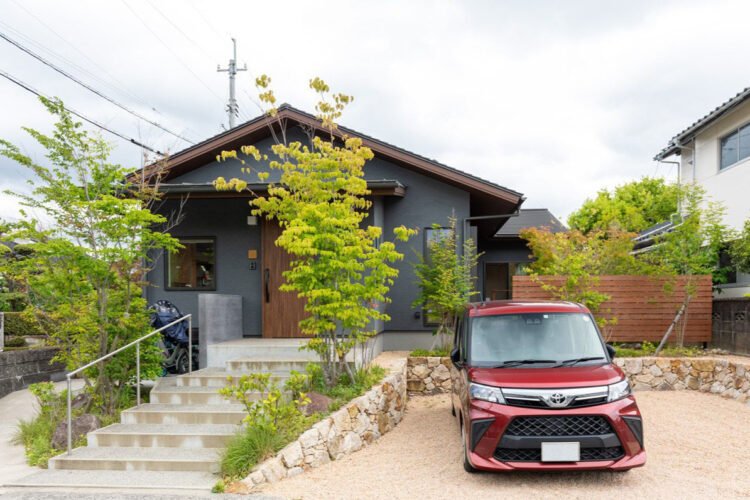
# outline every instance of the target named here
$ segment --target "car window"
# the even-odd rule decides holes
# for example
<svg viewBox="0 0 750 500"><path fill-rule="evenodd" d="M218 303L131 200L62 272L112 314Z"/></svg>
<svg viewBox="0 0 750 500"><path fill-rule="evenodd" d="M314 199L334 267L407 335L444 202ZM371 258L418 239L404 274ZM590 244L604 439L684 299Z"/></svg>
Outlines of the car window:
<svg viewBox="0 0 750 500"><path fill-rule="evenodd" d="M500 364L506 361L538 359L561 361L573 358L606 356L599 334L590 315L582 313L532 313L528 314L510 314L473 317L471 323L470 364L477 366L488 366Z"/></svg>

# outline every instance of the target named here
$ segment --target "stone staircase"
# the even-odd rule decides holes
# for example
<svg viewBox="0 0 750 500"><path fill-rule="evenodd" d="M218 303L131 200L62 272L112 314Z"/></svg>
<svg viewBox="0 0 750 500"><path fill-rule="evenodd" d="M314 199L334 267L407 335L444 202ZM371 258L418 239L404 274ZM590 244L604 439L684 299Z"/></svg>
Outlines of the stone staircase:
<svg viewBox="0 0 750 500"><path fill-rule="evenodd" d="M289 376L291 370L303 371L308 362L314 360L310 353L298 351L298 342L269 342L258 339L264 345L256 352L238 352L242 357L228 361L225 368L210 367L181 376L160 378L150 393L150 402L121 412L121 422L88 433L87 445L50 459L49 468L8 485L12 487L74 487L176 490L210 490L218 479L219 457L228 440L235 434L246 414L241 404L227 401L216 390L243 375L253 372L269 372L281 385Z"/></svg>

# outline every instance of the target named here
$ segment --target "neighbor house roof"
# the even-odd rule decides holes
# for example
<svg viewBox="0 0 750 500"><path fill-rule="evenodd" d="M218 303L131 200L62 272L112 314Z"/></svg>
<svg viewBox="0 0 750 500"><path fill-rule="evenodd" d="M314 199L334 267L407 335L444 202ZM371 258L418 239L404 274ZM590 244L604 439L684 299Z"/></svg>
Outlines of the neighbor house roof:
<svg viewBox="0 0 750 500"><path fill-rule="evenodd" d="M542 208L537 209L521 209L518 216L511 217L494 233L494 238L514 238L518 237L521 230L532 227L537 228L545 227L550 229L550 231L554 233L566 231L567 229L548 209Z"/></svg>
<svg viewBox="0 0 750 500"><path fill-rule="evenodd" d="M320 122L315 116L295 108L287 104L282 104L278 109L277 116L272 119L265 115L260 116L171 155L168 161L163 180L167 182L187 172L213 162L218 154L223 150L239 149L240 146L252 144L270 135L270 127L279 122L276 118L291 124L297 124L323 132ZM368 147L379 157L426 175L463 188L475 194L485 203L500 199L517 207L523 202L524 198L521 193L401 148L340 125L334 134L339 137L343 135L361 137L364 146Z"/></svg>
<svg viewBox="0 0 750 500"><path fill-rule="evenodd" d="M702 130L709 125L730 112L749 98L750 98L750 87L748 87L710 112L676 135L671 139L668 145L655 155L654 159L658 161L675 154L680 154L680 146L688 143Z"/></svg>

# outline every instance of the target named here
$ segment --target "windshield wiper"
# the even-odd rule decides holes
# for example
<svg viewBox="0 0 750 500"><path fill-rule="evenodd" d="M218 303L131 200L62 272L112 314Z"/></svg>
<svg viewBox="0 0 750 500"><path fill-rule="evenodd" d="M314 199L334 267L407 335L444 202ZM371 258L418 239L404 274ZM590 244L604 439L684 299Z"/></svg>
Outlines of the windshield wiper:
<svg viewBox="0 0 750 500"><path fill-rule="evenodd" d="M606 359L604 357L598 356L596 357L588 357L576 358L560 361L557 366L572 365L576 364L580 362L598 360Z"/></svg>
<svg viewBox="0 0 750 500"><path fill-rule="evenodd" d="M532 359L526 359L522 360L512 360L506 361L498 365L491 367L492 368L502 368L527 364L546 363L556 363L556 360Z"/></svg>

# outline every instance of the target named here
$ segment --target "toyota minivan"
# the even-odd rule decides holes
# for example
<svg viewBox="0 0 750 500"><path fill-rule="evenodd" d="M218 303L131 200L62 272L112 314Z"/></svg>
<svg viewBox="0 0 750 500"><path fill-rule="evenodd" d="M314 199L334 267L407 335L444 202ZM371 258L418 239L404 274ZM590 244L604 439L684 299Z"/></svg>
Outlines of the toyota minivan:
<svg viewBox="0 0 750 500"><path fill-rule="evenodd" d="M571 470L604 469L622 471L645 464L642 419L627 378L612 361L615 349L605 343L590 311L580 304L565 302L494 301L469 305L456 327L454 347L451 353L452 408L459 421L462 439L464 468L471 473L477 470L511 471L516 470Z"/></svg>

